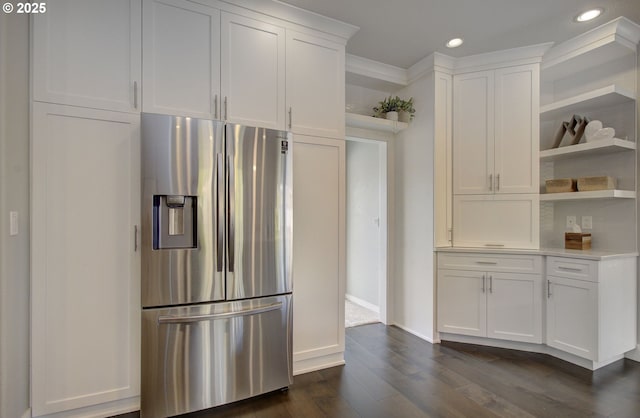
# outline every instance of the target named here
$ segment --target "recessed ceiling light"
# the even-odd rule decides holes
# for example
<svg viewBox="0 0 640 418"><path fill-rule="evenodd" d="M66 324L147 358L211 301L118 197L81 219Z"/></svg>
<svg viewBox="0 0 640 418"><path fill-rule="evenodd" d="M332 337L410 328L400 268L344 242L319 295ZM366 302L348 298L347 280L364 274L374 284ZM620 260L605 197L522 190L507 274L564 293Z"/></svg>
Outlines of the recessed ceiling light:
<svg viewBox="0 0 640 418"><path fill-rule="evenodd" d="M604 10L601 8L595 8L597 9L592 9L581 13L577 16L573 19L577 22L584 22L592 20L601 15Z"/></svg>
<svg viewBox="0 0 640 418"><path fill-rule="evenodd" d="M463 39L459 38L453 38L446 43L446 46L449 48L453 48L458 47L463 44Z"/></svg>

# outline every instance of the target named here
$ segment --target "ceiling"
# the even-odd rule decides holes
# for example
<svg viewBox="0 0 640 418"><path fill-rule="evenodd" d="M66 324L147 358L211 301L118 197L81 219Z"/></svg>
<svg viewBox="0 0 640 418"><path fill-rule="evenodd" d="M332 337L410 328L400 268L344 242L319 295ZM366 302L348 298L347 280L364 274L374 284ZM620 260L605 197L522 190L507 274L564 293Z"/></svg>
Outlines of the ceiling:
<svg viewBox="0 0 640 418"><path fill-rule="evenodd" d="M619 16L624 16L640 24L640 0L281 0L285 3L361 27L347 44L347 53L406 69L434 51L457 57L553 41L560 42L600 25ZM601 16L591 22L577 23L572 20L578 13L594 7L601 7L606 9ZM463 37L464 43L461 47L453 49L445 48L445 42L454 37Z"/></svg>

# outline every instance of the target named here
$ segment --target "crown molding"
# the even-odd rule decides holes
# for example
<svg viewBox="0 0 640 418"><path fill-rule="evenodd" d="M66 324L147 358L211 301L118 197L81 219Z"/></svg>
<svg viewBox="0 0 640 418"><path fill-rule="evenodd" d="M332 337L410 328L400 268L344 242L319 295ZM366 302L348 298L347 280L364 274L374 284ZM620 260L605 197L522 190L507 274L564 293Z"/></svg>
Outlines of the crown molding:
<svg viewBox="0 0 640 418"><path fill-rule="evenodd" d="M290 27L295 29L306 28L321 32L340 38L344 43L358 31L359 27L334 19L287 4L277 0L188 0L193 2L222 9L228 11L238 13L237 8L252 12L256 12L261 14L286 23Z"/></svg>
<svg viewBox="0 0 640 418"><path fill-rule="evenodd" d="M410 67L407 71L409 84L416 81L420 78L434 71L440 71L448 74L452 74L456 65L456 58L436 52L434 52Z"/></svg>
<svg viewBox="0 0 640 418"><path fill-rule="evenodd" d="M454 70L454 74L494 69L506 66L540 63L544 55L552 46L553 42L539 44L503 50L457 58Z"/></svg>
<svg viewBox="0 0 640 418"><path fill-rule="evenodd" d="M346 54L346 61L345 59L347 77L355 83L352 84L362 85L365 87L377 88L376 87L399 88L406 86L408 84L407 71L405 69L350 54Z"/></svg>

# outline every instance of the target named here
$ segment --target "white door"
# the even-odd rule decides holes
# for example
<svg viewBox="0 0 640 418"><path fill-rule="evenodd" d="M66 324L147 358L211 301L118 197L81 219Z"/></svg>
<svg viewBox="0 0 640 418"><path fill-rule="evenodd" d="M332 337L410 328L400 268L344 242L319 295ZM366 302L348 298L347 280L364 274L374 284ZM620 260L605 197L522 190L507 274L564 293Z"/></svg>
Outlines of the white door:
<svg viewBox="0 0 640 418"><path fill-rule="evenodd" d="M531 274L504 273L488 272L487 333L487 337L491 338L534 343L542 343L542 276Z"/></svg>
<svg viewBox="0 0 640 418"><path fill-rule="evenodd" d="M254 126L284 130L285 126L285 29L233 14L223 12L221 18L221 91L224 114L220 117L231 122Z"/></svg>
<svg viewBox="0 0 640 418"><path fill-rule="evenodd" d="M205 118L219 118L220 70L220 14L219 10L182 0L150 0L144 2L143 19L143 81L144 85L142 109L146 112Z"/></svg>
<svg viewBox="0 0 640 418"><path fill-rule="evenodd" d="M512 67L496 70L495 75L495 174L495 193L538 193L539 189L539 74L538 64Z"/></svg>
<svg viewBox="0 0 640 418"><path fill-rule="evenodd" d="M140 392L140 322L139 257L134 246L134 235L140 218L139 117L133 114L102 111L34 102L32 124L32 187L31 262L32 274L31 385L33 417L138 396Z"/></svg>
<svg viewBox="0 0 640 418"><path fill-rule="evenodd" d="M300 373L318 366L343 362L344 342L345 259L345 142L339 140L295 135L293 147L293 204L294 208L293 247L294 292L293 305L293 349L294 373Z"/></svg>
<svg viewBox="0 0 640 418"><path fill-rule="evenodd" d="M60 0L47 4L47 12L33 15L33 99L38 101L128 112L138 112L140 103L141 39L141 0L112 0L108 1L94 0Z"/></svg>
<svg viewBox="0 0 640 418"><path fill-rule="evenodd" d="M381 287L386 283L386 248L383 244L382 227L384 223L382 206L386 204L383 191L383 184L386 160L383 165L383 143L376 141L348 140L346 144L347 218L347 298L376 312L380 313L382 292Z"/></svg>
<svg viewBox="0 0 640 418"><path fill-rule="evenodd" d="M345 129L345 46L327 40L288 30L286 48L287 59L286 64L286 103L289 119L286 124L292 132L333 138L344 139Z"/></svg>
<svg viewBox="0 0 640 418"><path fill-rule="evenodd" d="M453 235L455 246L492 248L539 248L539 195L522 195L460 195L454 196L453 217L454 224Z"/></svg>
<svg viewBox="0 0 640 418"><path fill-rule="evenodd" d="M597 360L597 283L552 276L547 276L547 339L546 344L550 346L590 360Z"/></svg>
<svg viewBox="0 0 640 418"><path fill-rule="evenodd" d="M486 337L486 306L487 300L486 295L488 283L486 273L482 272L451 270L438 270L438 284L437 289L438 295L437 314L438 332L477 336Z"/></svg>
<svg viewBox="0 0 640 418"><path fill-rule="evenodd" d="M453 81L453 170L454 194L492 194L495 180L493 176L494 162L494 71L485 71L454 76Z"/></svg>

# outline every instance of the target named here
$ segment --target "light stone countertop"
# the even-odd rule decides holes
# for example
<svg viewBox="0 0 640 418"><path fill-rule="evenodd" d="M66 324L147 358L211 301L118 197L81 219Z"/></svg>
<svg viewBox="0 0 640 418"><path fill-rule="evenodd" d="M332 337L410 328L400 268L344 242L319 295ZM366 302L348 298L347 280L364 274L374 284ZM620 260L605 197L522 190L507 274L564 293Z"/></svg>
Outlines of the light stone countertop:
<svg viewBox="0 0 640 418"><path fill-rule="evenodd" d="M439 252L470 253L497 254L530 255L551 256L577 258L600 261L601 260L607 260L617 258L623 258L636 257L640 254L637 252L618 252L590 250L572 250L560 248L521 249L497 248L483 248L461 247L436 247L434 251Z"/></svg>

